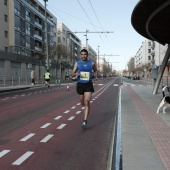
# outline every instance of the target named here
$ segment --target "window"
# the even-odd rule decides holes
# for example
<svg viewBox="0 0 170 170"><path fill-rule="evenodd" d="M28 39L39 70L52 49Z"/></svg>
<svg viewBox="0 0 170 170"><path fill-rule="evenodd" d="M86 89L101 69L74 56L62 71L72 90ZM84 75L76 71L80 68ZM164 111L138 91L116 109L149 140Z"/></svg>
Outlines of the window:
<svg viewBox="0 0 170 170"><path fill-rule="evenodd" d="M4 0L4 5L7 5L7 0Z"/></svg>
<svg viewBox="0 0 170 170"><path fill-rule="evenodd" d="M5 31L5 37L8 38L8 31Z"/></svg>
<svg viewBox="0 0 170 170"><path fill-rule="evenodd" d="M4 14L4 21L6 21L7 23L8 17L8 16Z"/></svg>
<svg viewBox="0 0 170 170"><path fill-rule="evenodd" d="M5 52L8 52L8 47L5 47Z"/></svg>

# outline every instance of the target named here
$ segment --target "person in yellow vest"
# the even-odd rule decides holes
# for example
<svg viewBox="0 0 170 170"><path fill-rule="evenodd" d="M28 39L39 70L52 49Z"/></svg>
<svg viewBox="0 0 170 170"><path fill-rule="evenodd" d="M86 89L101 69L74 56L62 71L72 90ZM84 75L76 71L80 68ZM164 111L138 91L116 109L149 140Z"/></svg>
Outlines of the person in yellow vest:
<svg viewBox="0 0 170 170"><path fill-rule="evenodd" d="M48 85L48 89L50 85L50 74L48 69L47 71L44 75L45 81L45 85Z"/></svg>

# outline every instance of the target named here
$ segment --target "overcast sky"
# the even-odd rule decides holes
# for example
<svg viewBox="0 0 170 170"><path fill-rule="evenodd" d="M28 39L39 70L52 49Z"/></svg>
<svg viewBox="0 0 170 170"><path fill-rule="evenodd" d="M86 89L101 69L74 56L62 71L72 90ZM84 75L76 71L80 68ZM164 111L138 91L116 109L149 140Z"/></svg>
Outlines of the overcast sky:
<svg viewBox="0 0 170 170"><path fill-rule="evenodd" d="M130 58L134 56L142 44L145 38L138 34L134 29L131 24L131 15L134 8L138 1L139 0L48 0L47 4L47 8L52 14L56 16L58 22L63 22L71 31L76 32L86 32L86 28L90 32L104 32L102 31L115 32L113 33L104 33L106 34L98 33L88 33L87 36L88 40L88 44L97 52L98 46L100 46L99 48L100 54L113 55L121 55L119 56L106 56L106 60L112 63L113 67L118 70L127 68L127 63ZM85 33L77 33L76 35L79 37L84 45L86 41ZM44 6L44 0L39 0L43 4Z"/></svg>

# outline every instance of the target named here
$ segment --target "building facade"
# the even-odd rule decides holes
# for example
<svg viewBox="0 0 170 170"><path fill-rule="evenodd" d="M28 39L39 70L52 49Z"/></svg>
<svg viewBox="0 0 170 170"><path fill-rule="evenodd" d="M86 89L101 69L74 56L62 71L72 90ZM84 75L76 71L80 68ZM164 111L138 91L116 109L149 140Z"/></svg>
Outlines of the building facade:
<svg viewBox="0 0 170 170"><path fill-rule="evenodd" d="M57 47L58 53L57 51L58 62L60 65L58 70L58 74L59 78L64 79L68 78L71 76L71 72L75 63L79 58L81 47L81 41L66 25L62 23L58 23L57 25L58 35L58 49Z"/></svg>
<svg viewBox="0 0 170 170"><path fill-rule="evenodd" d="M52 76L56 76L56 64L54 58L55 58L52 53L51 47L56 47L57 43L57 18L46 9L47 23L47 40L46 40L45 24L46 20L45 15L45 7L37 0L1 0L0 3L0 36L1 40L0 47L0 61L1 77L5 76L7 78L11 79L11 77L14 79L20 78L23 79L26 77L30 78L31 70L35 70L35 74L37 78L43 78L44 73L46 69L45 60L46 62L46 43L48 43L48 52L51 63L50 70Z"/></svg>

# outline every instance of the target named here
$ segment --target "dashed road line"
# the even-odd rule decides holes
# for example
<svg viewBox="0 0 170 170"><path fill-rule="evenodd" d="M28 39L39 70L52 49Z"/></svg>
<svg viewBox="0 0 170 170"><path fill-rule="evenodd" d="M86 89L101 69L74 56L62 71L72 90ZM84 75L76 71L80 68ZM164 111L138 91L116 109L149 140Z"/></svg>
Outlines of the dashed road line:
<svg viewBox="0 0 170 170"><path fill-rule="evenodd" d="M57 120L61 118L63 116L57 116L57 117L53 119L56 120Z"/></svg>
<svg viewBox="0 0 170 170"><path fill-rule="evenodd" d="M50 125L52 124L50 123L46 123L46 124L40 127L41 128L45 128L49 126Z"/></svg>
<svg viewBox="0 0 170 170"><path fill-rule="evenodd" d="M74 106L70 109L75 109L77 107L75 106Z"/></svg>
<svg viewBox="0 0 170 170"><path fill-rule="evenodd" d="M11 151L12 150L4 150L0 152L0 158L7 154L7 153Z"/></svg>
<svg viewBox="0 0 170 170"><path fill-rule="evenodd" d="M30 151L27 152L14 162L13 161L12 165L21 165L25 160L31 156L34 152Z"/></svg>
<svg viewBox="0 0 170 170"><path fill-rule="evenodd" d="M57 129L61 129L65 127L66 125L67 124L62 124L58 127L57 128Z"/></svg>
<svg viewBox="0 0 170 170"><path fill-rule="evenodd" d="M30 133L30 134L20 140L21 141L26 141L35 135L35 133Z"/></svg>
<svg viewBox="0 0 170 170"><path fill-rule="evenodd" d="M71 111L69 110L68 110L63 113L69 113Z"/></svg>
<svg viewBox="0 0 170 170"><path fill-rule="evenodd" d="M82 112L81 111L78 111L74 114L78 114Z"/></svg>
<svg viewBox="0 0 170 170"><path fill-rule="evenodd" d="M67 120L73 120L75 117L76 116L72 116Z"/></svg>
<svg viewBox="0 0 170 170"><path fill-rule="evenodd" d="M82 109L86 108L84 107L80 108Z"/></svg>
<svg viewBox="0 0 170 170"><path fill-rule="evenodd" d="M76 104L78 105L82 104L80 103Z"/></svg>
<svg viewBox="0 0 170 170"><path fill-rule="evenodd" d="M48 135L39 142L41 142L45 143L54 136L54 134L50 134Z"/></svg>

